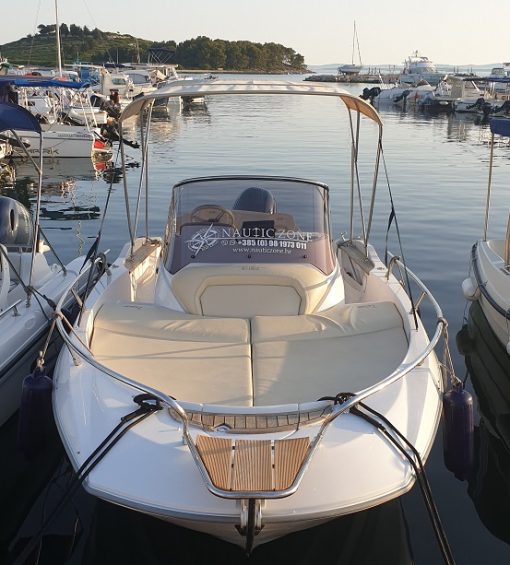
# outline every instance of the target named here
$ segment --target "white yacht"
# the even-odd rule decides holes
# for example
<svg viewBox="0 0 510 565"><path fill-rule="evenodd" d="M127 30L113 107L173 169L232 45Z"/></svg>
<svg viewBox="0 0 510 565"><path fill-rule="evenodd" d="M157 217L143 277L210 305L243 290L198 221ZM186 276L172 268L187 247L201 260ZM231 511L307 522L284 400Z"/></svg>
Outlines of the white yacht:
<svg viewBox="0 0 510 565"><path fill-rule="evenodd" d="M128 215L130 239L87 297L81 317L68 334L61 309L57 324L65 342L54 372L53 412L65 449L86 490L101 499L221 538L251 551L257 544L395 499L412 488L417 477L410 459L418 455L425 461L434 442L441 414L443 377L434 349L443 334L445 322L439 307L422 282L395 257L385 265L370 242L382 142L382 121L373 106L333 84L311 84L304 82L214 80L176 83L132 102L120 116L121 135L127 121L143 114L141 140L148 140L152 105L157 99L186 96L253 96L250 105L267 96L328 96L344 104L350 116L346 133L353 146L345 158L351 160L351 213L344 218L348 237L336 240L331 231L328 186L321 181L261 174L199 177L180 181L173 188L165 233L138 235L131 217L148 217L141 206ZM374 141L372 195L362 207L357 158L360 133L368 133ZM417 305L426 299L438 318L430 339L418 315ZM151 170L144 161L136 201L147 205ZM408 283L419 288L420 300L415 304L406 290ZM395 430L399 430L417 450L413 456ZM147 159L151 149L143 146L141 155ZM354 235L361 218L361 237Z"/></svg>
<svg viewBox="0 0 510 565"><path fill-rule="evenodd" d="M405 60L403 69L399 76L399 82L411 85L416 85L421 81L425 81L434 87L446 78L446 73L437 71L436 65L426 57L418 54L418 51L416 51Z"/></svg>

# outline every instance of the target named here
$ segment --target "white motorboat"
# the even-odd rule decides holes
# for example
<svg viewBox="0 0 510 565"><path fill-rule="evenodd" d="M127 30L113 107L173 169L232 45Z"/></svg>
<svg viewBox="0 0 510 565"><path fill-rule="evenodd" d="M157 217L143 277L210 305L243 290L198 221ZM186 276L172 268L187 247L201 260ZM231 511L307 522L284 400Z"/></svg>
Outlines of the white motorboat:
<svg viewBox="0 0 510 565"><path fill-rule="evenodd" d="M55 123L53 124L41 124L41 129L43 133L43 142L42 147L43 157L56 158L92 158L98 154L111 154L111 146L109 142L101 138L92 131L86 126L74 126L66 124ZM17 132L23 143L27 144L26 150L33 158L38 158L40 149L38 134L34 132ZM12 157L23 157L27 154L24 149L14 147Z"/></svg>
<svg viewBox="0 0 510 565"><path fill-rule="evenodd" d="M150 128L151 107L158 98L187 96L272 95L332 97L344 103L350 115L352 154L351 212L347 240L334 240L330 230L329 189L321 182L296 178L255 175L215 176L183 180L173 187L168 222L163 236L138 236L129 217L130 240L87 297L81 317L68 335L62 318L56 323L65 342L54 371L53 412L65 449L86 490L99 498L244 546L248 552L257 544L395 499L412 488L417 477L406 455L410 446L397 448L381 430L394 424L425 460L433 445L441 413L443 378L434 349L445 327L440 309L424 285L395 257L385 266L369 242L382 144L382 122L373 106L333 84L311 84L304 82L213 80L177 83L132 102L119 118L121 135L127 120L145 114L140 127ZM374 135L374 173L369 208L362 207L357 161L359 133L368 130ZM430 340L401 279L392 273L396 267L420 289L420 304L427 296L438 321ZM148 189L147 163L143 162L137 202ZM353 236L358 217L362 217L362 237ZM145 217L138 204L133 216ZM140 139L151 139L146 129ZM387 431L399 443L396 432Z"/></svg>
<svg viewBox="0 0 510 565"><path fill-rule="evenodd" d="M508 221L505 239L488 239L488 229L492 187L493 162L495 135L510 137L510 120L503 118L491 118L490 123L491 134L490 149L489 174L485 214L483 237L473 245L471 253L471 269L470 276L462 282L464 296L469 300L478 300L485 315L494 332L510 355L510 214Z"/></svg>
<svg viewBox="0 0 510 565"><path fill-rule="evenodd" d="M425 82L417 86L395 85L388 88L378 88L379 92L374 98L374 103L377 107L389 104L396 105L401 107L416 106L428 96L435 91L435 88L429 84Z"/></svg>
<svg viewBox="0 0 510 565"><path fill-rule="evenodd" d="M84 265L84 257L77 258L67 265L61 263L49 264L47 257L50 248L43 240L39 223L42 171L42 159L39 168L39 188L37 192L37 208L33 219L22 204L11 198L0 196L0 331L2 338L0 345L0 426L19 408L22 380L30 371L36 360L38 351L43 349L54 314L55 304L70 287ZM0 130L32 131L41 137L42 133L38 122L27 110L13 104L0 104ZM74 294L68 294L62 304L66 309L76 302ZM75 291L81 291L83 284L73 287ZM88 267L84 267L83 272L88 272Z"/></svg>
<svg viewBox="0 0 510 565"><path fill-rule="evenodd" d="M399 82L411 85L415 85L424 80L431 85L435 86L445 79L446 73L438 72L436 66L431 60L424 56L419 55L417 50L404 61L404 67L399 76Z"/></svg>
<svg viewBox="0 0 510 565"><path fill-rule="evenodd" d="M37 117L40 122L43 133L43 143L42 148L44 157L63 158L91 158L95 155L100 154L111 153L111 143L102 137L94 119L99 117L88 101L86 107L81 100L79 105L65 107L65 99L71 96L76 96L76 92L88 97L88 93L82 90L86 84L56 79L17 77L1 77L0 88L11 89L17 88L16 96L19 103ZM38 158L39 148L39 137L37 132L31 131L17 132L27 146L28 152L33 158ZM26 157L26 150L17 143L13 147L12 157ZM70 115L79 120L84 120L85 125L73 125L64 121ZM52 92L51 96L47 95L48 89ZM69 95L73 90L75 95Z"/></svg>

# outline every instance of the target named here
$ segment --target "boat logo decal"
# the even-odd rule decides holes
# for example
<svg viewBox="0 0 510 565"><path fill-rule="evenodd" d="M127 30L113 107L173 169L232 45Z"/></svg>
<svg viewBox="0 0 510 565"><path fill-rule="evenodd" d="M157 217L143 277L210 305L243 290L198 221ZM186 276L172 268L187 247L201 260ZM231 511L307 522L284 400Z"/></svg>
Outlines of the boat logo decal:
<svg viewBox="0 0 510 565"><path fill-rule="evenodd" d="M219 239L219 233L217 229L214 229L212 223L209 227L201 229L194 234L191 239L187 241L187 245L189 250L196 254L201 251L208 249L216 245Z"/></svg>

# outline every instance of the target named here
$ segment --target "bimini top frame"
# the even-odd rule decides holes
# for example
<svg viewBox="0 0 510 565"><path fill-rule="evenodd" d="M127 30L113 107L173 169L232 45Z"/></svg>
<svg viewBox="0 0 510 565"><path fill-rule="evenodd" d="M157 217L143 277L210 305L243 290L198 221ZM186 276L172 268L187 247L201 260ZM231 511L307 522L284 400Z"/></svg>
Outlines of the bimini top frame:
<svg viewBox="0 0 510 565"><path fill-rule="evenodd" d="M349 112L351 139L351 182L350 205L350 239L354 238L354 210L356 193L361 220L361 228L366 254L372 221L380 159L382 151L382 122L378 113L371 104L341 88L335 83L310 84L309 82L273 81L209 80L186 80L173 82L168 86L136 99L125 108L119 119L120 144L123 164L125 157L123 143L123 125L126 120L142 115L148 110L148 119L141 125L142 163L134 223L132 223L128 200L127 177L123 176L128 224L132 247L134 246L135 234L143 185L145 185L146 225L146 235L148 239L148 168L147 164L149 127L153 105L156 100L167 99L183 96L190 97L197 97L221 95L301 95L337 97L344 103ZM365 226L358 166L358 153L361 116L365 116L378 125L378 135L377 150L368 218L368 222Z"/></svg>

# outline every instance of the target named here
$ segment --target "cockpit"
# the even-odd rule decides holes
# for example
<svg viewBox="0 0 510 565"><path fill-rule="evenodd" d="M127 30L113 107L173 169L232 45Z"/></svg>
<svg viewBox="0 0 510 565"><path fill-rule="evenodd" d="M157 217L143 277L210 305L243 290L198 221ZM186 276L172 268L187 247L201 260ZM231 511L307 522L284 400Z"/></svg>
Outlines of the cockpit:
<svg viewBox="0 0 510 565"><path fill-rule="evenodd" d="M328 189L326 185L305 180L279 177L258 177L231 176L193 179L181 182L174 187L166 234L166 267L172 275L190 263L297 263L314 265L325 274L330 274L334 266L332 255L328 216Z"/></svg>

